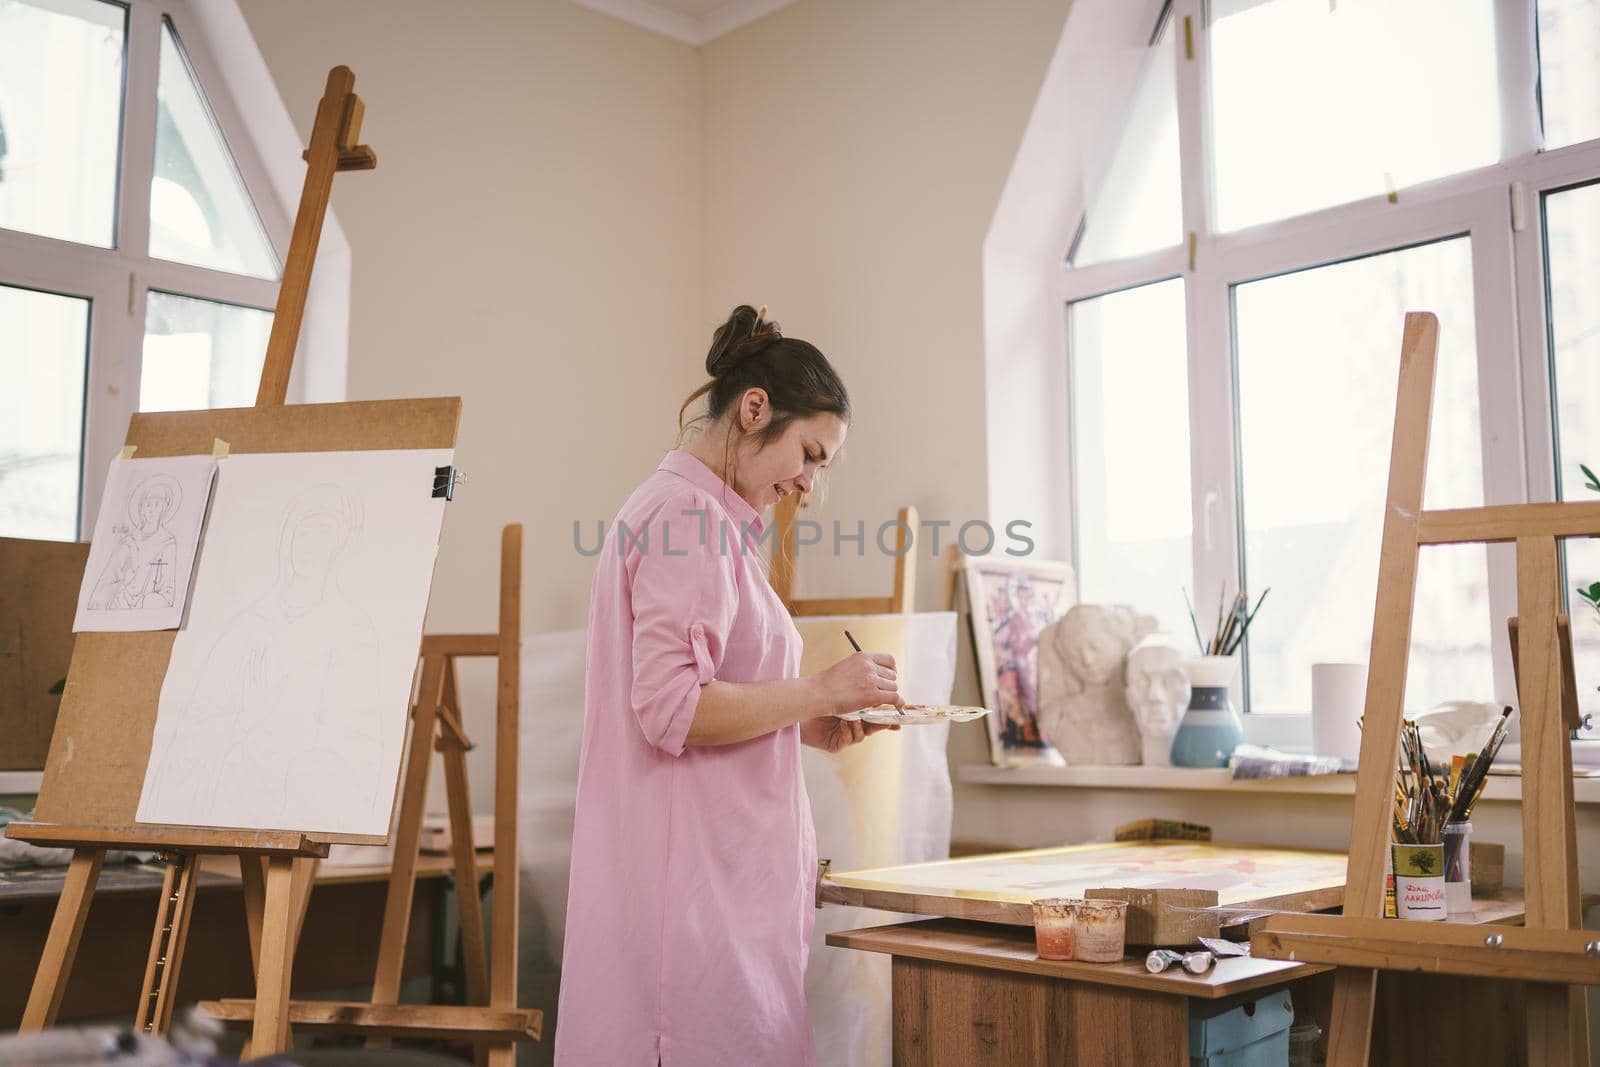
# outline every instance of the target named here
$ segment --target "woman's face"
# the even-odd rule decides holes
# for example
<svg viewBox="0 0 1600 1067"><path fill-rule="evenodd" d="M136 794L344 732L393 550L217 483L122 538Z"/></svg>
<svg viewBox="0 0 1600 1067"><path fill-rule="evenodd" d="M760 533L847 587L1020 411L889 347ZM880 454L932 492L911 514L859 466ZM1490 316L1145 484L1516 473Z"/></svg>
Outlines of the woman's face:
<svg viewBox="0 0 1600 1067"><path fill-rule="evenodd" d="M828 465L842 446L848 430L847 424L835 414L825 413L792 420L777 439L763 447L751 441L741 454L736 471L736 491L759 512L790 493L810 491L817 470Z"/></svg>

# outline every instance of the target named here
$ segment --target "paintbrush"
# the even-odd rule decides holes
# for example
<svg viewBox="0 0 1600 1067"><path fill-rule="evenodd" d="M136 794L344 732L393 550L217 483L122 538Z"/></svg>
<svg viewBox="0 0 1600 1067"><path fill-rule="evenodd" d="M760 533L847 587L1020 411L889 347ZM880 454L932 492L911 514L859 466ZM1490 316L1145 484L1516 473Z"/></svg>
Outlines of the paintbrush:
<svg viewBox="0 0 1600 1067"><path fill-rule="evenodd" d="M1192 603L1187 592L1186 586L1182 590L1186 606L1191 622L1192 629L1197 643L1197 647L1203 656L1206 650L1205 644L1200 637L1197 621Z"/></svg>
<svg viewBox="0 0 1600 1067"><path fill-rule="evenodd" d="M1226 648L1223 654L1232 654L1241 645L1247 634L1248 630L1270 590L1269 586L1257 600L1255 607L1244 614L1241 627L1231 646ZM1248 607L1248 601L1241 592L1242 607Z"/></svg>
<svg viewBox="0 0 1600 1067"><path fill-rule="evenodd" d="M847 628L844 632L847 639L857 653L864 651L862 647L853 636Z"/></svg>
<svg viewBox="0 0 1600 1067"><path fill-rule="evenodd" d="M1470 792L1464 791L1466 802L1462 805L1458 821L1464 821L1470 818L1471 811L1486 787L1488 775L1493 762L1508 733L1509 717L1512 711L1511 706L1506 706L1502 713L1501 719L1484 750L1480 755L1474 766L1476 782Z"/></svg>

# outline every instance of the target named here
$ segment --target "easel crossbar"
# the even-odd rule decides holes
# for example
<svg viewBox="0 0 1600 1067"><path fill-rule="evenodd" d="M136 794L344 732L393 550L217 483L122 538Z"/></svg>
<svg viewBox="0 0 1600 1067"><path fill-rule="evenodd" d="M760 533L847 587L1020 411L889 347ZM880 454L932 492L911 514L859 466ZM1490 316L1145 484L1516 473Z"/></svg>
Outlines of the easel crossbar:
<svg viewBox="0 0 1600 1067"><path fill-rule="evenodd" d="M1578 502L1559 502L1493 506L1474 508L1424 511L1417 520L1417 541L1418 545L1434 545L1511 542L1525 537L1577 537L1600 536L1600 503Z"/></svg>
<svg viewBox="0 0 1600 1067"><path fill-rule="evenodd" d="M1253 954L1265 958L1386 970L1412 971L1569 984L1600 985L1600 942L1594 932L1491 925L1487 926L1443 923L1427 924L1425 929L1407 929L1405 939L1395 938L1395 920L1282 914L1270 916L1252 936Z"/></svg>
<svg viewBox="0 0 1600 1067"><path fill-rule="evenodd" d="M303 832L268 830L220 830L196 827L130 826L89 827L33 822L14 822L5 827L5 836L42 846L64 848L115 848L136 851L164 851L223 854L279 854L321 858L328 854L329 844Z"/></svg>

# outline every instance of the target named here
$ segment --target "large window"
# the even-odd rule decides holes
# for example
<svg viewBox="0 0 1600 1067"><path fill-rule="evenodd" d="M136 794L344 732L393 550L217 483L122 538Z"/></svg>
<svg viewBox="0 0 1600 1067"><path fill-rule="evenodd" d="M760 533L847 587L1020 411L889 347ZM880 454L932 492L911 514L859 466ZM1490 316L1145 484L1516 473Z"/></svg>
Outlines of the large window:
<svg viewBox="0 0 1600 1067"><path fill-rule="evenodd" d="M1308 712L1311 663L1368 658L1404 312L1429 309L1442 324L1425 504L1428 508L1590 497L1579 463L1600 471L1600 98L1600 5L1586 0L1209 0L1149 1L1151 44L1087 203L1064 278L1072 433L1073 548L1084 599L1133 603L1185 638L1189 620L1170 609L1182 586L1213 602L1221 589L1272 593L1246 644L1245 706L1267 714ZM1414 710L1452 699L1505 701L1515 696L1504 619L1516 613L1514 554L1465 545L1422 552L1406 702ZM1600 579L1600 548L1580 541L1567 545L1565 585L1579 650L1600 651L1600 616L1572 591ZM1136 181L1128 159L1149 168Z"/></svg>
<svg viewBox="0 0 1600 1067"><path fill-rule="evenodd" d="M255 204L266 201L264 173L247 140L228 136L228 100L206 90L206 61L183 41L191 0L0 0L0 371L7 385L0 393L0 535L72 540L88 528L107 464L120 445L133 411L249 404L253 401L276 296L280 259Z"/></svg>

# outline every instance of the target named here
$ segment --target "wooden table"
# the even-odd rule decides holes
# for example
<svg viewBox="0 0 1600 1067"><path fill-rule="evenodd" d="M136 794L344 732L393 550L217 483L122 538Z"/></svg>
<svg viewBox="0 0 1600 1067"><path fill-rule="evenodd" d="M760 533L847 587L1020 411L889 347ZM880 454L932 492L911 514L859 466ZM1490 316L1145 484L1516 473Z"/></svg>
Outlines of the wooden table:
<svg viewBox="0 0 1600 1067"><path fill-rule="evenodd" d="M892 955L894 1063L899 1067L956 1063L978 1067L1045 1064L1096 1067L1111 1064L1188 1066L1190 1003L1289 989L1298 1018L1315 1020L1326 1031L1331 1011L1332 967L1246 958L1220 960L1208 974L1194 977L1180 970L1150 975L1140 952L1112 965L1039 960L1031 928L939 918L829 934L828 945ZM1388 973L1381 974L1372 1063L1520 1063L1527 1047L1522 1035L1521 982L1464 981L1450 976ZM1524 916L1520 894L1510 892L1481 902L1468 921L1520 924ZM1421 1029L1404 1023L1419 1016L1436 1022Z"/></svg>
<svg viewBox="0 0 1600 1067"><path fill-rule="evenodd" d="M131 1016L139 993L163 871L161 863L107 865L102 872L59 1017L61 1021ZM367 987L373 982L389 865L332 865L320 863L295 962L292 985L296 992ZM236 857L218 857L203 864L179 988L179 1004L224 997L250 997L255 992ZM64 877L66 868L29 868L0 871L0 984L0 1031L18 1027ZM421 856L404 968L406 976L426 975L437 961L436 921L452 870L451 856ZM492 870L492 851L477 854L480 874Z"/></svg>

